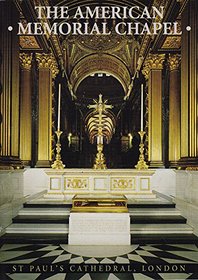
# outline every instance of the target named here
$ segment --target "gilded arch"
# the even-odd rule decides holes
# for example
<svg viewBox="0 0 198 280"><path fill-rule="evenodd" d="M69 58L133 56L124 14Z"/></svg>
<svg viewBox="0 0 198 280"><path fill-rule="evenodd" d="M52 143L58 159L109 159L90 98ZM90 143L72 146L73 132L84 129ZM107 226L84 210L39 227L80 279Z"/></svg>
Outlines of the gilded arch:
<svg viewBox="0 0 198 280"><path fill-rule="evenodd" d="M91 74L101 72L105 73L110 74L116 78L121 84L124 90L125 94L127 94L129 85L130 85L130 74L128 69L126 65L120 60L114 56L106 54L100 54L102 53L98 54L95 54L87 56L78 62L74 67L72 71L70 76L70 80L74 93L75 93L81 81Z"/></svg>

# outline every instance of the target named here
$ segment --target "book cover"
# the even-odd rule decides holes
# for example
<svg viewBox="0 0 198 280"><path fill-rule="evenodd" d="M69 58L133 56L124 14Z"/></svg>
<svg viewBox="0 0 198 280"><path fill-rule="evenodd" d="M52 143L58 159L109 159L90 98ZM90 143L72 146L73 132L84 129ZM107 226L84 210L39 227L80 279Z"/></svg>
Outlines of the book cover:
<svg viewBox="0 0 198 280"><path fill-rule="evenodd" d="M0 0L0 230L0 279L105 279L133 279L137 280L152 279L198 279L198 226L197 214L198 206L197 184L198 180L197 95L197 0L151 0L124 1L110 0L106 1L64 0Z"/></svg>

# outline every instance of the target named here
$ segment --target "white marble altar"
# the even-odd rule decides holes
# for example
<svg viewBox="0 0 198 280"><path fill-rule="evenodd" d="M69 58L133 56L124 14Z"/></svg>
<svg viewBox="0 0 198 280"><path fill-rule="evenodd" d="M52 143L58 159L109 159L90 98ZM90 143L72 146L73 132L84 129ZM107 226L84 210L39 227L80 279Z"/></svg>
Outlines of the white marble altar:
<svg viewBox="0 0 198 280"><path fill-rule="evenodd" d="M168 196L175 197L176 207L180 209L183 216L187 218L189 223L194 229L194 233L198 235L198 220L197 216L198 208L198 171L162 169L143 171L139 171L132 169L107 170L103 171L95 171L91 169L70 169L58 170L38 168L27 168L23 170L0 170L0 220L1 232L3 232L4 228L11 223L13 217L17 215L18 210L22 207L23 202L29 200L32 195L40 195L46 192L46 200L43 196L41 201L54 201L59 202L59 195L61 203L65 203L66 201L70 201L75 194L82 193L86 194L89 193L104 193L123 194L129 199L152 199L152 191L156 191Z"/></svg>
<svg viewBox="0 0 198 280"><path fill-rule="evenodd" d="M68 244L71 245L130 245L130 218L129 213L71 213L69 220L69 233Z"/></svg>
<svg viewBox="0 0 198 280"><path fill-rule="evenodd" d="M60 170L46 169L45 172L48 176L48 188L46 196L48 198L56 198L63 199L66 197L73 196L74 194L85 193L97 193L124 194L133 195L137 196L152 195L151 184L151 178L155 171L153 170L146 170L138 171L134 169L110 169L104 170L82 169L66 169Z"/></svg>

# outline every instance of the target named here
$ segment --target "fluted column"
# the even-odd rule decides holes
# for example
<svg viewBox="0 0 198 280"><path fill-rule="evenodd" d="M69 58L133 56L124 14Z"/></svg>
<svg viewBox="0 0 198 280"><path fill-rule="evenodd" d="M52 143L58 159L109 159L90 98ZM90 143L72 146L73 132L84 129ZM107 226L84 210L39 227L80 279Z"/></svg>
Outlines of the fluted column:
<svg viewBox="0 0 198 280"><path fill-rule="evenodd" d="M31 100L32 90L32 78L31 69L32 59L32 55L24 53L21 53L20 56L21 77L20 92L20 157L23 162L24 165L31 165L32 143L32 104Z"/></svg>
<svg viewBox="0 0 198 280"><path fill-rule="evenodd" d="M162 74L163 64L165 56L164 54L150 54L146 60L144 66L143 73L148 81L148 158L151 167L164 167L163 161L162 146Z"/></svg>
<svg viewBox="0 0 198 280"><path fill-rule="evenodd" d="M0 109L2 118L0 128L0 153L2 165L14 166L15 167L20 167L21 163L19 159L19 36L17 36L17 23L19 20L19 14L13 2L14 1L0 1L0 50L2 59L0 75L0 80L2 87L2 92L0 96ZM8 29L9 26L10 32Z"/></svg>
<svg viewBox="0 0 198 280"><path fill-rule="evenodd" d="M38 110L38 160L36 165L39 167L49 167L51 163L52 143L52 89L53 85L52 80L58 72L57 65L55 60L52 54L37 54L36 56L38 64L39 72L39 82L38 80L39 85Z"/></svg>
<svg viewBox="0 0 198 280"><path fill-rule="evenodd" d="M181 54L182 58L181 65L181 86L182 84L181 93L181 159L180 164L184 166L198 165L198 108L197 110L198 102L198 77L197 73L198 69L198 19L197 15L198 5L198 0L189 0L187 5L182 14L182 41ZM191 30L187 31L186 26L190 26Z"/></svg>
<svg viewBox="0 0 198 280"><path fill-rule="evenodd" d="M170 80L169 97L169 160L170 166L175 167L178 165L178 161L180 158L180 140L181 132L180 109L181 97L180 92L181 88L180 83L180 55L177 54L169 55Z"/></svg>

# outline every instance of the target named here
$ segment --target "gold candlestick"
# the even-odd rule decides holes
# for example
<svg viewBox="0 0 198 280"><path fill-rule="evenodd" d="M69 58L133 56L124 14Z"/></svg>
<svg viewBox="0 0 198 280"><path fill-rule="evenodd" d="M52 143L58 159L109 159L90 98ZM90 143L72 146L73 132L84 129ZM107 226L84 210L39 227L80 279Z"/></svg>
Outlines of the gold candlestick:
<svg viewBox="0 0 198 280"><path fill-rule="evenodd" d="M105 158L104 154L103 153L103 144L99 143L97 145L97 152L95 160L95 163L93 167L95 169L106 169Z"/></svg>
<svg viewBox="0 0 198 280"><path fill-rule="evenodd" d="M139 160L136 166L134 167L139 170L145 169L148 169L148 166L144 160L144 146L143 139L145 132L141 130L141 131L138 132L140 136L139 152L140 150Z"/></svg>
<svg viewBox="0 0 198 280"><path fill-rule="evenodd" d="M50 166L54 169L64 169L65 165L63 163L61 159L61 148L60 137L62 133L62 131L58 130L59 131L55 131L55 132L57 136L56 152L56 159L52 165Z"/></svg>

